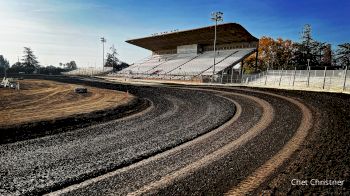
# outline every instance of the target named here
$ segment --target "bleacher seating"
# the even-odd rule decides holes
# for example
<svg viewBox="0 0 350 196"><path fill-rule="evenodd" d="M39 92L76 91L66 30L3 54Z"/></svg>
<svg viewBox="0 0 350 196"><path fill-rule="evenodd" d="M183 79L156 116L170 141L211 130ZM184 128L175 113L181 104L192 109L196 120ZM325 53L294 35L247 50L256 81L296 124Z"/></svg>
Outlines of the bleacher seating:
<svg viewBox="0 0 350 196"><path fill-rule="evenodd" d="M61 74L68 75L75 75L88 76L99 75L106 74L112 71L114 69L110 67L98 68L91 67L87 67L85 68L79 68L71 71L65 72L64 72Z"/></svg>
<svg viewBox="0 0 350 196"><path fill-rule="evenodd" d="M168 54L166 55L154 55L145 59L145 60L134 64L127 68L122 70L121 73L124 73L129 74L127 73L136 74L146 73L150 70L172 59L177 55L175 54Z"/></svg>
<svg viewBox="0 0 350 196"><path fill-rule="evenodd" d="M208 51L201 54L192 53L184 54L177 54L155 55L148 57L113 75L114 76L145 78L150 78L157 79L155 78L170 79L184 79L190 76L208 75L209 76L213 74L213 63L214 51ZM216 51L216 59L215 72L216 74L222 71L226 68L230 66L234 65L240 62L244 58L256 50L253 48L239 48L241 49L222 50Z"/></svg>
<svg viewBox="0 0 350 196"><path fill-rule="evenodd" d="M212 51L207 51L209 52L205 52L195 59L170 72L171 75L191 75L193 76L198 75L204 71L210 68L213 64L214 52ZM223 60L234 53L238 51L234 50L223 50L221 51L217 51L216 58L216 64L220 63Z"/></svg>
<svg viewBox="0 0 350 196"><path fill-rule="evenodd" d="M152 74L167 74L167 73L188 62L197 57L199 55L192 53L188 54L179 54L177 55L172 59L164 63L149 71L151 75Z"/></svg>
<svg viewBox="0 0 350 196"><path fill-rule="evenodd" d="M230 65L239 63L242 59L243 58L248 55L255 50L253 49L237 49L235 53L233 53L223 60L218 62L215 66L215 73L217 73L223 70ZM213 73L213 67L211 66L210 68L204 71L201 75L212 75Z"/></svg>

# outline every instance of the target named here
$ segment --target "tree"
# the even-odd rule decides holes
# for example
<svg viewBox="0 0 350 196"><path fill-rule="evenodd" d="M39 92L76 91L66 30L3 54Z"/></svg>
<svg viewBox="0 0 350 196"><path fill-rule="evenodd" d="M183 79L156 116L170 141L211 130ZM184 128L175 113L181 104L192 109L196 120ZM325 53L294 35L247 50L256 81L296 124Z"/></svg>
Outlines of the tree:
<svg viewBox="0 0 350 196"><path fill-rule="evenodd" d="M333 53L331 47L331 45L330 44L326 44L323 50L323 55L321 60L323 65L326 66L332 66L332 59Z"/></svg>
<svg viewBox="0 0 350 196"><path fill-rule="evenodd" d="M331 50L329 44L323 42L319 42L315 40L312 38L312 34L311 25L307 24L306 24L302 32L301 37L301 42L297 44L297 50L293 58L294 63L299 66L304 67L308 64L308 58L310 62L310 66L327 66L331 65L332 60L331 57Z"/></svg>
<svg viewBox="0 0 350 196"><path fill-rule="evenodd" d="M50 66L42 67L40 69L40 73L42 74L53 75L57 75L61 74L61 72L67 71L65 70L64 69L60 67L56 67L52 65L48 65Z"/></svg>
<svg viewBox="0 0 350 196"><path fill-rule="evenodd" d="M110 49L111 52L109 53L107 53L107 59L105 63L104 67L117 67L119 63L119 59L116 57L118 54L114 46L113 45Z"/></svg>
<svg viewBox="0 0 350 196"><path fill-rule="evenodd" d="M64 69L73 70L77 69L77 66L75 61L71 61L67 63L66 63L64 67L66 68Z"/></svg>
<svg viewBox="0 0 350 196"><path fill-rule="evenodd" d="M114 46L113 45L110 49L111 52L109 53L107 53L107 59L105 64L104 67L113 67L113 70L118 71L119 71L129 66L127 63L122 62L116 57L118 54Z"/></svg>
<svg viewBox="0 0 350 196"><path fill-rule="evenodd" d="M350 64L350 43L346 43L338 45L338 48L336 52L336 58L338 62L341 66L348 66L349 68Z"/></svg>
<svg viewBox="0 0 350 196"><path fill-rule="evenodd" d="M107 53L107 57L106 62L104 66L105 67L117 67L119 63L119 60L116 58L111 54Z"/></svg>
<svg viewBox="0 0 350 196"><path fill-rule="evenodd" d="M0 55L0 68L9 68L9 61L2 56L4 55Z"/></svg>
<svg viewBox="0 0 350 196"><path fill-rule="evenodd" d="M0 73L4 73L4 74L6 78L6 74L8 67L9 69L9 61L2 56L4 55L0 55Z"/></svg>
<svg viewBox="0 0 350 196"><path fill-rule="evenodd" d="M253 54L247 58L244 62L244 68L246 73L251 73L263 71L267 69L267 68L272 69L289 69L293 67L293 63L292 59L296 50L295 44L290 40L283 40L281 37L276 40L272 38L263 36L259 41L259 46L258 50L259 54L258 57L258 66L255 65L255 54Z"/></svg>
<svg viewBox="0 0 350 196"><path fill-rule="evenodd" d="M36 57L30 47L24 47L24 55L22 61L24 62L22 63L25 69L24 71L27 73L32 73L40 67L38 60L37 62L37 57Z"/></svg>

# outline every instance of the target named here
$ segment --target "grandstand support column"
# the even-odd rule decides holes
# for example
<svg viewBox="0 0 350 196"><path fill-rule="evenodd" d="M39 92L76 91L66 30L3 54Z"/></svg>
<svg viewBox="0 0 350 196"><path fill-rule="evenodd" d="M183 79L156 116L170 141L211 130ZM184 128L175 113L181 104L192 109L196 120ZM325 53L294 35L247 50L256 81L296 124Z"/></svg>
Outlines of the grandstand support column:
<svg viewBox="0 0 350 196"><path fill-rule="evenodd" d="M241 64L241 83L243 83L243 67L244 63L243 65L244 61L242 59Z"/></svg>
<svg viewBox="0 0 350 196"><path fill-rule="evenodd" d="M255 65L257 68L258 64L258 49L257 47L256 52Z"/></svg>
<svg viewBox="0 0 350 196"><path fill-rule="evenodd" d="M346 89L346 84L347 74L348 66L346 66L344 72L345 73L344 78L343 91L347 90Z"/></svg>
<svg viewBox="0 0 350 196"><path fill-rule="evenodd" d="M229 83L229 76L228 73L229 75L229 70L227 70L226 75L226 83Z"/></svg>
<svg viewBox="0 0 350 196"><path fill-rule="evenodd" d="M232 66L231 71L231 83L233 83L233 74L234 68L233 67L235 66Z"/></svg>

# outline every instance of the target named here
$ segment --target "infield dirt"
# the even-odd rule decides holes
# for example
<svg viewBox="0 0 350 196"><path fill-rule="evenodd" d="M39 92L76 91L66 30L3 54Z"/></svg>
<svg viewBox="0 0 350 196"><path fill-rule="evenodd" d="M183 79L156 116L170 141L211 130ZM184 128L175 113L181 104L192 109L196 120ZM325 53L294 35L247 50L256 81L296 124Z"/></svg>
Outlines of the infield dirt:
<svg viewBox="0 0 350 196"><path fill-rule="evenodd" d="M19 82L21 90L16 90L4 88L0 88L0 127L7 126L35 121L48 120L59 118L76 114L87 113L98 110L114 107L129 102L133 97L132 95L128 95L124 92L120 92L111 90L88 87L88 93L84 94L75 93L74 89L79 86L72 84L68 84L44 80L24 80Z"/></svg>

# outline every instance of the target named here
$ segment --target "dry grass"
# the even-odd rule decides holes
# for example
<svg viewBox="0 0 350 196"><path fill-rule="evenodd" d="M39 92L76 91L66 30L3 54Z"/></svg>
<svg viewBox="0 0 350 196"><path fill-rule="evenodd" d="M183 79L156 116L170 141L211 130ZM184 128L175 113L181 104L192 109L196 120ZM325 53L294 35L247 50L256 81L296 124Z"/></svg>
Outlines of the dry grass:
<svg viewBox="0 0 350 196"><path fill-rule="evenodd" d="M24 80L20 82L21 90L18 91L11 89L0 88L0 127L5 126L30 122L35 121L48 120L55 119L76 114L86 113L98 110L102 110L124 104L133 99L131 95L127 96L126 93L111 90L88 87L88 94L78 94L73 91L78 86L76 85L43 80Z"/></svg>

